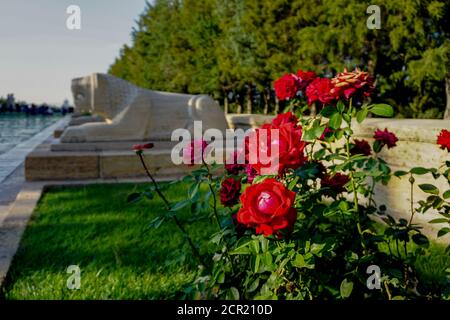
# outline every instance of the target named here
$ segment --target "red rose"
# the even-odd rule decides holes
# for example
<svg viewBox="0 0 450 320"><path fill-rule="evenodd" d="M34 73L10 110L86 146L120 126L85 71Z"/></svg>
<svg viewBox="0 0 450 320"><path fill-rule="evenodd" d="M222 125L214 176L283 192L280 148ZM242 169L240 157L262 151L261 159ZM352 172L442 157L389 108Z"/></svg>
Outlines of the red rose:
<svg viewBox="0 0 450 320"><path fill-rule="evenodd" d="M233 178L228 178L221 182L220 196L220 200L223 205L227 207L230 207L238 203L241 187L241 183L240 181Z"/></svg>
<svg viewBox="0 0 450 320"><path fill-rule="evenodd" d="M286 123L280 126L274 126L270 124L263 125L260 129L257 129L246 138L246 160L259 175L280 174L284 172L287 168L295 169L301 166L306 160L304 153L306 143L301 140L302 134L302 128L291 123Z"/></svg>
<svg viewBox="0 0 450 320"><path fill-rule="evenodd" d="M340 193L344 192L345 190L344 186L350 181L350 178L346 175L340 173L337 173L333 176L325 175L321 180L321 188L325 188L324 193L326 195L331 196L335 196Z"/></svg>
<svg viewBox="0 0 450 320"><path fill-rule="evenodd" d="M251 165L247 164L245 168L245 169L247 176L247 182L251 184L253 183L254 178L258 175L256 171Z"/></svg>
<svg viewBox="0 0 450 320"><path fill-rule="evenodd" d="M329 137L333 132L334 134L334 130L330 129L329 127L325 127L324 131L318 140L322 141L326 138L330 138Z"/></svg>
<svg viewBox="0 0 450 320"><path fill-rule="evenodd" d="M367 156L371 155L371 148L369 144L366 140L359 140L355 139L354 142L354 144L350 150L350 152L352 155L361 154Z"/></svg>
<svg viewBox="0 0 450 320"><path fill-rule="evenodd" d="M450 152L450 131L443 129L439 134L437 138L437 145L438 143L441 147L441 148Z"/></svg>
<svg viewBox="0 0 450 320"><path fill-rule="evenodd" d="M230 158L231 159L227 159L225 166L226 171L230 174L234 175L238 175L239 173L245 169L245 157L246 156L242 155L242 159L238 159L240 158L240 152L234 151L236 152L233 152Z"/></svg>
<svg viewBox="0 0 450 320"><path fill-rule="evenodd" d="M291 123L295 125L296 126L298 125L299 119L291 112L285 112L287 113L282 113L277 115L272 121L271 124L274 126L280 126L287 123Z"/></svg>
<svg viewBox="0 0 450 320"><path fill-rule="evenodd" d="M154 144L152 143L148 143L144 144L138 144L133 146L133 150L136 151L141 151L141 152L146 149L150 149L154 147Z"/></svg>
<svg viewBox="0 0 450 320"><path fill-rule="evenodd" d="M358 69L356 69L352 72L348 72L345 68L344 72L338 74L331 80L333 87L333 93L337 98L344 97L348 99L354 95L357 95L367 97L373 92L374 88L374 81L373 77L366 72L361 71Z"/></svg>
<svg viewBox="0 0 450 320"><path fill-rule="evenodd" d="M280 235L280 231L285 229L291 232L297 217L297 211L293 206L295 198L295 193L289 190L281 183L274 179L268 178L261 183L252 185L247 188L240 198L243 207L237 212L237 220L249 228L256 227L256 233L268 236L272 234Z"/></svg>
<svg viewBox="0 0 450 320"><path fill-rule="evenodd" d="M333 87L330 79L326 78L316 78L306 87L306 95L308 99L308 104L310 105L318 100L324 104L328 104L335 99L331 91Z"/></svg>
<svg viewBox="0 0 450 320"><path fill-rule="evenodd" d="M317 77L316 73L312 71L308 71L298 70L297 73L298 80L300 89L303 90Z"/></svg>
<svg viewBox="0 0 450 320"><path fill-rule="evenodd" d="M288 100L293 98L296 95L300 88L299 85L298 80L296 76L292 74L285 74L274 82L274 87L276 95L280 101Z"/></svg>
<svg viewBox="0 0 450 320"><path fill-rule="evenodd" d="M396 146L396 141L397 143L398 139L395 135L396 134L389 132L386 127L384 131L383 131L379 129L376 130L374 134L374 140L379 141L380 145L379 149L381 150L381 148L386 144L389 149Z"/></svg>

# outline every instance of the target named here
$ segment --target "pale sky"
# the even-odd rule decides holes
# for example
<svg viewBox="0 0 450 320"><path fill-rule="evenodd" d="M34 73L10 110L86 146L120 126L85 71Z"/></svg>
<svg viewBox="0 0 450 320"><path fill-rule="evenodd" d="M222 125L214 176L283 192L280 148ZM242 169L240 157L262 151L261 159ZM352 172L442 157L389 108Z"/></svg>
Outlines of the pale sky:
<svg viewBox="0 0 450 320"><path fill-rule="evenodd" d="M61 105L66 97L72 103L72 97L70 89L71 78L83 76L96 72L106 72L109 66L118 55L120 48L126 43L130 44L132 27L136 26L136 20L145 7L145 0L0 0L0 96L6 97L6 93L14 93L17 100L39 103L47 103ZM66 21L69 16L66 12L68 5L78 5L81 10L81 30L69 30L66 26Z"/></svg>

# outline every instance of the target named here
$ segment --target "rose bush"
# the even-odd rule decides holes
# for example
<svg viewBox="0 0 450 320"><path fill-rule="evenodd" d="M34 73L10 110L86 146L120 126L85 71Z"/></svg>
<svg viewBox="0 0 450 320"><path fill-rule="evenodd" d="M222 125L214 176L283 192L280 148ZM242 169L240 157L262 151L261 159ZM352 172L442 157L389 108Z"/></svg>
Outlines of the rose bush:
<svg viewBox="0 0 450 320"><path fill-rule="evenodd" d="M412 197L410 219L395 219L385 205L376 203L373 197L376 183L387 184L390 179L407 176L413 189L416 175L431 174L436 178L445 177L450 182L450 161L438 169L413 168L409 171L392 171L380 155L381 150L395 148L398 138L386 129L374 131L374 141L371 146L368 141L353 138L352 120L362 122L369 113L382 116L393 116L392 108L384 104L372 105L364 102L373 91L373 78L365 72L357 70L351 72L345 71L332 79L319 77L313 73L303 71L285 75L274 82L279 99L288 100L288 110L296 111L282 113L247 136L241 149L230 155L229 159L236 161L242 153L244 159L243 163L227 163L224 171L220 165L204 163L181 181L191 183L186 199L173 204L167 202L168 214L152 222L156 226L169 217L176 219L176 212L189 205L193 215L206 214L217 226L217 232L211 236L211 251L201 256L181 224L180 228L201 265L197 279L186 290L186 297L198 299L349 299L415 299L450 298L449 284L431 288L422 285L414 266L414 261L428 250L429 240L421 231L421 227L413 223L414 213L435 209L440 217L430 223L450 223L450 190L442 192L433 185L418 185L431 196L414 208ZM443 129L436 142L449 152L448 131ZM318 115L306 117L311 104L317 104ZM374 265L382 272L370 278L367 273ZM186 150L186 159L191 161L193 142ZM278 149L276 156L263 160L260 154L269 154ZM438 237L446 234L450 229L445 227L439 231ZM204 142L197 143L202 151L205 146ZM217 193L223 206L218 206ZM201 191L204 184L208 186L207 191ZM160 191L155 184L152 190ZM142 150L137 153L142 158Z"/></svg>

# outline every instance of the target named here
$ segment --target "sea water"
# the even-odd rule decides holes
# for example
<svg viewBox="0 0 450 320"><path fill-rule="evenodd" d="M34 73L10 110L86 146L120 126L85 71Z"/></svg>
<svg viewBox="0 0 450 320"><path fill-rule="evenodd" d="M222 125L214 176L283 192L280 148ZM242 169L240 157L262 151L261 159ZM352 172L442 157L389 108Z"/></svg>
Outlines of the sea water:
<svg viewBox="0 0 450 320"><path fill-rule="evenodd" d="M31 115L12 113L0 113L0 155L11 149L20 143L29 139L47 127L62 118L60 115Z"/></svg>

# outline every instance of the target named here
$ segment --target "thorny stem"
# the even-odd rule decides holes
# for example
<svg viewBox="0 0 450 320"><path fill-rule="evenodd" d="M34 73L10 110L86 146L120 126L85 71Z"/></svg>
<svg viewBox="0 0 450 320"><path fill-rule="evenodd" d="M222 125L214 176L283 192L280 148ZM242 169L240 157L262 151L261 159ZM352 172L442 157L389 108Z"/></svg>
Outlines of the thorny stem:
<svg viewBox="0 0 450 320"><path fill-rule="evenodd" d="M408 227L410 227L412 223L414 216L415 212L414 207L413 196L414 194L413 189L415 180L414 179L413 175L411 174L409 179L410 185L410 206L411 216L408 225Z"/></svg>
<svg viewBox="0 0 450 320"><path fill-rule="evenodd" d="M212 194L213 200L213 209L216 220L219 227L220 232L222 231L222 227L220 222L219 217L217 210L217 202L215 193L214 188L212 182L212 174L208 165L204 160L202 154L202 160L203 164L206 168L208 173L208 182L209 188ZM234 266L228 251L228 247L226 245L225 248L225 253L230 263L233 274L235 272L234 270Z"/></svg>
<svg viewBox="0 0 450 320"><path fill-rule="evenodd" d="M171 210L171 206L169 202L159 188L158 184L157 183L151 174L144 160L142 152L137 152L138 155L145 171L148 177L149 177L153 184L155 188L155 190L159 197L162 199L165 204L167 210L169 211ZM192 240L186 230L181 223L175 214L172 216L177 226L183 234L186 239L188 242L194 254L201 264L206 265L203 260L200 254L194 244Z"/></svg>
<svg viewBox="0 0 450 320"><path fill-rule="evenodd" d="M357 218L357 227L361 240L361 244L364 250L366 250L366 245L364 239L360 221L358 196L356 186L355 180L353 174L353 168L350 168L349 173L349 177L351 181L352 188L354 196L354 204L356 212ZM347 160L350 160L351 156L350 151L350 135L346 133L345 138L345 143ZM349 129L351 129L351 123L352 105L352 101L350 98L349 107L349 111L350 119L347 123Z"/></svg>
<svg viewBox="0 0 450 320"><path fill-rule="evenodd" d="M203 164L206 168L208 173L208 185L213 198L213 211L220 231L221 229L222 231L222 227L220 222L219 217L217 210L217 202L215 193L212 182L212 175L209 167L206 163L202 157L202 160Z"/></svg>

